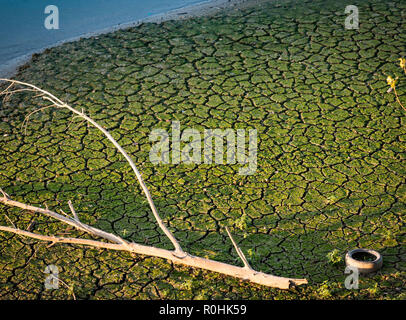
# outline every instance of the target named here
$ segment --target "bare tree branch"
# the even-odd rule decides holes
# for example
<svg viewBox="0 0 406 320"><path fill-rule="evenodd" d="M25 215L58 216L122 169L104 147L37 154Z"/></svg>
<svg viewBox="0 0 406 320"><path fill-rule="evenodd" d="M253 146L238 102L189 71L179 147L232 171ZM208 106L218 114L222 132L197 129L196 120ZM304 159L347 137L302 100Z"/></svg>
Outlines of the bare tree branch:
<svg viewBox="0 0 406 320"><path fill-rule="evenodd" d="M56 219L60 221L70 225L82 231L93 234L100 237L113 242L121 244L126 244L125 240L124 240L119 237L101 230L86 225L69 217L66 217L50 210L37 207L29 205L16 201L12 200L9 198L4 197L0 198L0 202L10 206L18 207L25 210L41 213Z"/></svg>
<svg viewBox="0 0 406 320"><path fill-rule="evenodd" d="M191 255L183 251L179 243L162 221L155 206L149 191L139 171L130 157L111 135L111 134L82 111L78 111L62 101L47 91L41 89L31 84L22 82L16 80L0 79L0 81L5 81L11 83L1 94L10 95L17 90L22 91L25 89L36 92L44 99L50 101L54 107L67 109L94 126L105 135L125 158L131 167L147 199L156 220L159 226L174 246L174 250L168 250L126 241L120 237L90 226L81 222L70 200L68 204L73 217L69 216L61 210L64 215L59 214L53 211L49 210L48 206L44 209L10 199L9 195L0 188L0 192L3 196L0 200L3 204L43 214L56 219L88 234L102 238L111 242L98 241L87 239L60 237L43 235L19 229L15 227L0 226L0 231L8 232L44 241L51 242L51 246L57 243L62 243L77 244L113 250L121 250L150 256L154 256L167 259L177 263L221 273L267 286L287 289L294 285L299 285L308 283L306 279L299 279L280 277L263 273L252 269L240 248L237 245L228 229L226 230L239 256L244 263L244 267L239 267L216 261ZM27 88L10 91L8 90L15 85L19 85Z"/></svg>
<svg viewBox="0 0 406 320"><path fill-rule="evenodd" d="M56 97L47 91L41 89L31 84L14 80L4 79L0 79L0 81L4 81L14 83L12 84L17 84L31 88L40 93L44 94L43 98L50 101L57 107L61 108L65 108L76 114L94 126L102 132L113 144L117 149L124 157L127 161L133 170L145 195L147 199L154 216L159 226L175 247L175 250L178 255L183 255L184 253L180 245L176 239L165 225L159 215L151 196L149 191L144 182L140 173L132 160L126 152L117 142L110 134L109 132L102 127L95 121L86 115L83 111L79 111L73 108Z"/></svg>
<svg viewBox="0 0 406 320"><path fill-rule="evenodd" d="M77 244L86 245L102 248L120 250L122 250L122 245L118 244L114 244L98 241L86 239L72 238L60 237L43 235L27 231L20 229L14 227L0 226L0 230L3 231L9 232L20 235L43 241L51 242L52 244L61 243Z"/></svg>
<svg viewBox="0 0 406 320"><path fill-rule="evenodd" d="M60 243L64 243L89 246L99 248L124 251L163 258L174 262L174 263L186 265L216 272L224 274L263 285L283 289L288 289L295 286L307 284L307 279L299 279L280 277L267 274L243 267L234 266L224 263L187 254L181 258L175 255L173 251L134 243L121 244L117 243L109 243L87 239L69 238L42 235L6 226L0 226L0 231L10 232L16 234L40 240L49 242L53 245ZM103 231L87 226L93 230Z"/></svg>

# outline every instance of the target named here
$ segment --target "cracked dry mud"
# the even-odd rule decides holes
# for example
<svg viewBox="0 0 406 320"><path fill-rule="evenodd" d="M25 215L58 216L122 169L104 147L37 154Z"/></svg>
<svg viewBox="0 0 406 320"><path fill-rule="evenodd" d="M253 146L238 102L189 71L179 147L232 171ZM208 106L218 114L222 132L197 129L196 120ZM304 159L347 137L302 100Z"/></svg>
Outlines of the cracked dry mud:
<svg viewBox="0 0 406 320"><path fill-rule="evenodd" d="M398 91L402 100L406 102L406 80L397 64L397 59L406 54L405 1L357 1L360 14L360 30L344 30L344 4L324 1L279 1L182 21L148 24L59 46L34 57L30 64L21 69L16 79L32 83L49 91L77 108L81 108L111 132L132 157L142 173L162 217L186 250L193 254L241 265L224 228L227 224L254 268L275 275L309 278L309 286L285 291L254 285L214 273L173 265L161 259L70 245L54 245L0 232L0 299L69 299L73 297L65 285L56 290L44 290L45 267L50 264L58 265L60 278L73 289L77 298L127 298L132 299L193 298L267 299L278 298L357 298L405 299L405 139L405 115L392 94L387 94L386 74L400 75ZM33 116L24 135L21 125L27 113L45 104L27 94L17 94L9 101L0 105L0 184L15 200L67 210L67 201L72 200L83 221L133 241L171 249L170 244L158 227L130 169L124 160L97 130L77 121L69 125L72 115L60 110L46 110ZM238 165L151 165L148 157L151 146L148 137L153 128L169 129L172 120L179 120L182 128L192 127L198 129L255 128L258 132L258 170L253 176L238 176ZM367 247L380 251L385 259L383 269L376 274L361 278L360 290L345 290L344 285L344 263L330 264L325 256L336 248L342 256L353 247ZM8 217L23 230L34 220L33 232L77 236L83 234L39 215L1 206L0 224L9 225Z"/></svg>

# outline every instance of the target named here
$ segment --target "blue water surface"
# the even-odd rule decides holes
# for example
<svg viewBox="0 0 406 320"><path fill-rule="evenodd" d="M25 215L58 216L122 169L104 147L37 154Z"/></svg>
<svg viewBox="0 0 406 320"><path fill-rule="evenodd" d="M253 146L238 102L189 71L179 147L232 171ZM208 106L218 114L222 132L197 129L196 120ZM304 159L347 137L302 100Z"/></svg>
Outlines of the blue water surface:
<svg viewBox="0 0 406 320"><path fill-rule="evenodd" d="M88 33L99 31L122 24L138 21L147 17L201 2L207 2L203 0L85 0L0 0L0 67L21 56L35 52L63 41L84 35ZM48 15L43 12L48 5L56 5L59 10L59 30L49 30L45 28L44 21Z"/></svg>

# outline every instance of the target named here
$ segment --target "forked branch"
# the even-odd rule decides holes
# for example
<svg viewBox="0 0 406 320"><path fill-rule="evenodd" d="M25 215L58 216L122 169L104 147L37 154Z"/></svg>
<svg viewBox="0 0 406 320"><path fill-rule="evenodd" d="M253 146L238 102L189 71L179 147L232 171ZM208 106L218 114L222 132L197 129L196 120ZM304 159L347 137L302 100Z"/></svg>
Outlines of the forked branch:
<svg viewBox="0 0 406 320"><path fill-rule="evenodd" d="M110 134L110 133L83 112L73 108L50 93L31 84L9 79L0 79L9 83L8 87L0 93L9 97L12 93L26 91L35 92L39 96L53 104L47 107L66 108L78 117L82 118L102 132L125 158L131 167L147 199L158 225L174 246L174 250L168 250L126 241L118 236L90 226L81 222L70 200L68 203L72 216L59 214L46 208L37 207L13 200L0 188L0 202L7 205L43 214L70 225L93 236L99 237L110 242L86 239L61 237L43 235L19 229L15 227L0 226L0 231L9 232L44 241L51 242L51 244L62 243L78 244L107 249L127 251L145 255L164 258L177 263L221 273L267 286L286 289L296 285L307 284L307 279L299 279L280 277L256 271L252 269L240 248L237 245L228 229L226 230L239 256L244 263L244 267L240 267L191 255L183 251L179 243L160 218L149 191L140 173L131 158Z"/></svg>

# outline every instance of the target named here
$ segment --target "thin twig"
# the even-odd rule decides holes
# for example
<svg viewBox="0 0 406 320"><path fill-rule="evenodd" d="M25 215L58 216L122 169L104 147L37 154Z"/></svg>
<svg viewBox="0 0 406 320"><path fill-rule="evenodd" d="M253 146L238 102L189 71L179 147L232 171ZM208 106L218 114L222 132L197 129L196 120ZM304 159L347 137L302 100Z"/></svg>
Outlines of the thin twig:
<svg viewBox="0 0 406 320"><path fill-rule="evenodd" d="M56 280L61 283L70 291L71 291L72 295L74 300L76 300L76 297L73 290L73 285L72 288L69 286L63 281L58 277L51 273L50 276L54 278Z"/></svg>
<svg viewBox="0 0 406 320"><path fill-rule="evenodd" d="M69 218L70 218L70 215L66 213L61 209L58 210L65 216ZM48 208L47 209L48 211Z"/></svg>
<svg viewBox="0 0 406 320"><path fill-rule="evenodd" d="M5 199L9 199L9 195L6 193L5 192L1 187L0 190L0 194L1 192L3 196L4 198Z"/></svg>
<svg viewBox="0 0 406 320"><path fill-rule="evenodd" d="M76 118L81 118L81 116L73 116L71 120L70 121L67 126L67 131L73 123Z"/></svg>
<svg viewBox="0 0 406 320"><path fill-rule="evenodd" d="M395 87L394 88L393 87L394 91L397 101L402 108L406 111L406 109L402 104L399 98Z"/></svg>
<svg viewBox="0 0 406 320"><path fill-rule="evenodd" d="M7 88L0 92L0 95L4 95L7 94L9 88L10 89L14 84L15 83L11 83Z"/></svg>
<svg viewBox="0 0 406 320"><path fill-rule="evenodd" d="M35 110L27 115L22 123L21 128L25 127L24 128L24 134L27 135L27 128L29 120L32 115L36 113L52 107L53 107L51 104L50 106L46 106Z"/></svg>
<svg viewBox="0 0 406 320"><path fill-rule="evenodd" d="M70 209L73 215L75 220L79 222L80 222L80 221L73 206L71 201L69 199L68 204Z"/></svg>
<svg viewBox="0 0 406 320"><path fill-rule="evenodd" d="M13 222L8 216L8 215L4 213L4 215L6 218L14 228L16 228L15 224Z"/></svg>
<svg viewBox="0 0 406 320"><path fill-rule="evenodd" d="M37 90L33 89L21 88L23 89L18 89L10 91L8 91L8 90L3 93L3 91L0 95L11 95L15 93L22 92L34 92Z"/></svg>
<svg viewBox="0 0 406 320"><path fill-rule="evenodd" d="M229 237L230 237L232 243L236 251L240 258L243 262L244 263L244 267L248 269L253 270L249 264L244 254L240 248L238 246L234 240L227 226L225 228Z"/></svg>

